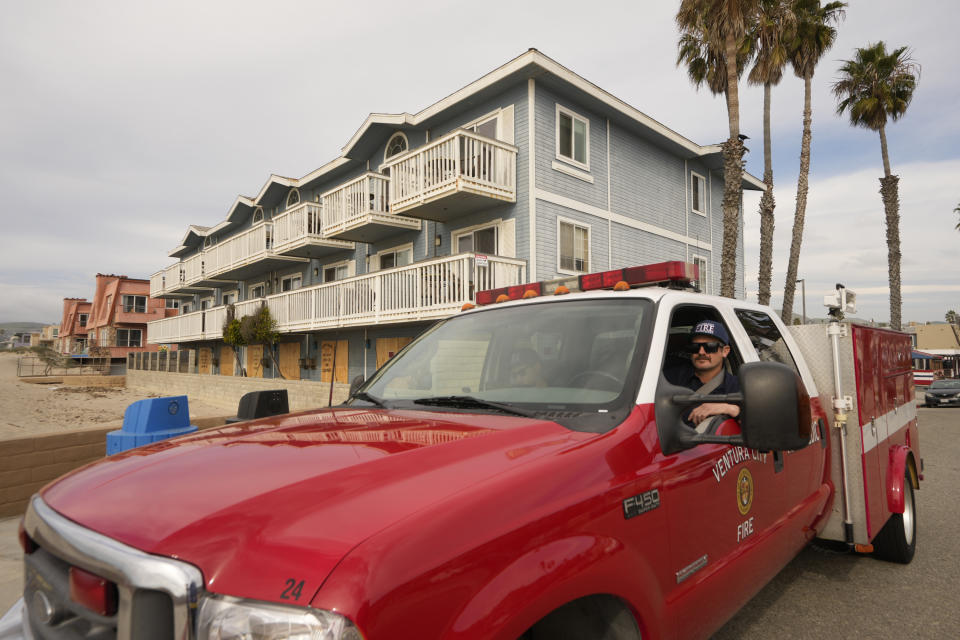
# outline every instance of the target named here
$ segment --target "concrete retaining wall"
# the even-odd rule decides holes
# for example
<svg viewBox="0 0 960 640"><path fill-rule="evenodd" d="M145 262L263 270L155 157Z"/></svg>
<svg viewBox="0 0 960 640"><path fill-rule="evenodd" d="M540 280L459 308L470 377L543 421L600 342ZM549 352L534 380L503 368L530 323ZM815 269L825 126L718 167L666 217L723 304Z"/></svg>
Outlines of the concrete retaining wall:
<svg viewBox="0 0 960 640"><path fill-rule="evenodd" d="M89 376L64 376L61 381L64 386L99 387L123 387L125 384L125 376L121 375L97 376L87 375Z"/></svg>
<svg viewBox="0 0 960 640"><path fill-rule="evenodd" d="M327 407L329 394L329 383L275 379L250 378L151 371L127 370L126 387L140 392L162 396L175 395L187 395L192 399L202 400L235 410L241 397L247 392L260 390L287 389L290 411ZM344 402L349 394L349 385L334 384L333 405Z"/></svg>

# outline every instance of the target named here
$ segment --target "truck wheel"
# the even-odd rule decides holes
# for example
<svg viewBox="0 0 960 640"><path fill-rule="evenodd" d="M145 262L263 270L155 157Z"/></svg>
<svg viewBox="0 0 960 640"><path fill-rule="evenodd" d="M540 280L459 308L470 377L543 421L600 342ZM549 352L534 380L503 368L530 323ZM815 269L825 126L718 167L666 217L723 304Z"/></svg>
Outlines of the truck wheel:
<svg viewBox="0 0 960 640"><path fill-rule="evenodd" d="M905 470L904 487L904 514L893 514L874 540L875 556L893 562L905 564L910 563L914 556L916 548L917 510L912 482L909 467Z"/></svg>

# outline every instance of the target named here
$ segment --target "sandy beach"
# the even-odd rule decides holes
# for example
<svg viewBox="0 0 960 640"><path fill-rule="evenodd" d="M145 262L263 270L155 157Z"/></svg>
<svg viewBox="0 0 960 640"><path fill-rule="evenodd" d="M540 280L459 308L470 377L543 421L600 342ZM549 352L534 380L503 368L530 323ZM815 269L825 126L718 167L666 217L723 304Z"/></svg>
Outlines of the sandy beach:
<svg viewBox="0 0 960 640"><path fill-rule="evenodd" d="M16 376L18 354L0 352L0 439L70 430L87 427L121 425L125 409L132 403L150 396L123 388L98 388L52 384L32 384L23 381ZM191 418L229 415L236 410L235 406L229 407L188 399Z"/></svg>

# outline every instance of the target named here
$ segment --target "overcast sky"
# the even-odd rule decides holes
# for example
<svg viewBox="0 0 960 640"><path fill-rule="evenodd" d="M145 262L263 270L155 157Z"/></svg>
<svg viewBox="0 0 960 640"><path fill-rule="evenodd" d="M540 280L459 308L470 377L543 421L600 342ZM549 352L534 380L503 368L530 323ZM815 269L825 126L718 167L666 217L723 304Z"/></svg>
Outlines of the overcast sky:
<svg viewBox="0 0 960 640"><path fill-rule="evenodd" d="M418 112L532 47L699 144L721 142L727 135L724 100L695 90L675 64L677 34L673 18L679 2L487 2L474 6L451 2L98 2L4 1L0 33L0 184L4 197L0 230L0 320L59 322L63 297L91 297L97 271L144 278L173 262L166 253L179 243L189 224L211 226L223 220L237 195L255 195L272 172L298 178L334 158L370 112ZM960 91L955 67L960 6L955 0L852 0L836 41L814 77L812 165L807 219L798 277L806 279L808 316L822 316L822 298L840 281L859 293L859 318L889 319L885 233L878 179L882 174L879 137L837 118L829 88L841 60L852 57L853 49L883 39L890 48L909 45L923 72L908 115L887 129L892 169L901 179L904 321L942 320L947 309L960 309L955 206L960 202ZM775 308L780 310L794 209L801 128L802 82L789 73L773 95L774 162L777 206L773 282ZM762 177L762 90L743 87L741 130L749 136L748 171ZM747 290L756 299L759 237L758 193L746 198Z"/></svg>

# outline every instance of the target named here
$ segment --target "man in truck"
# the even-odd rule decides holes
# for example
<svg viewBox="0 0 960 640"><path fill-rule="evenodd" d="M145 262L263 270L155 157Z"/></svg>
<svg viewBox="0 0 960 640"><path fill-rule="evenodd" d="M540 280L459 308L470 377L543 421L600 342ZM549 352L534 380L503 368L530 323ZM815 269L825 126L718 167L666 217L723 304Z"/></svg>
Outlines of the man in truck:
<svg viewBox="0 0 960 640"><path fill-rule="evenodd" d="M665 375L670 383L685 387L702 394L724 394L740 392L739 380L735 375L727 371L726 362L730 353L729 336L723 324L713 320L706 319L698 322L690 332L690 340L684 350L690 357L690 361L666 370ZM741 409L736 405L717 402L700 404L685 412L684 419L692 426L701 424L708 418L717 415L728 415L736 419Z"/></svg>

